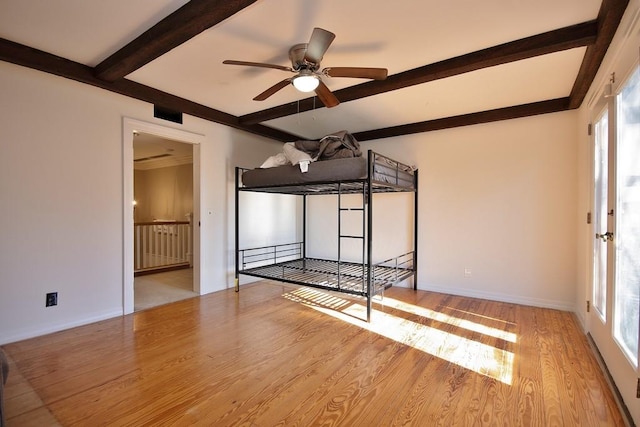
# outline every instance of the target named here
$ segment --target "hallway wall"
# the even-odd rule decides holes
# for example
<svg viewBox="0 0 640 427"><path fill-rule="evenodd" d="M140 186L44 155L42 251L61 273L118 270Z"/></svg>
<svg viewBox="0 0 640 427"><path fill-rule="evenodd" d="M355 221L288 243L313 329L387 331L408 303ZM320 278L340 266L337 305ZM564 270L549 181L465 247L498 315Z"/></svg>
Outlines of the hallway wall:
<svg viewBox="0 0 640 427"><path fill-rule="evenodd" d="M174 166L143 170L134 170L134 198L137 203L135 209L135 222L148 222L161 219L165 220L188 221L188 214L193 213L193 164Z"/></svg>

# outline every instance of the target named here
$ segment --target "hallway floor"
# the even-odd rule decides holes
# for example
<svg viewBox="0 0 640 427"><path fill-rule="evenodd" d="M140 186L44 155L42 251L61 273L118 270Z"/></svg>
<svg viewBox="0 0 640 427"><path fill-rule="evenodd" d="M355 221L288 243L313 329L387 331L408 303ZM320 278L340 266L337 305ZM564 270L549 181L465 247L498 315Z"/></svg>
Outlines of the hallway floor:
<svg viewBox="0 0 640 427"><path fill-rule="evenodd" d="M134 311L138 311L193 297L198 296L197 292L193 292L193 269L189 268L153 274L139 276L134 278Z"/></svg>

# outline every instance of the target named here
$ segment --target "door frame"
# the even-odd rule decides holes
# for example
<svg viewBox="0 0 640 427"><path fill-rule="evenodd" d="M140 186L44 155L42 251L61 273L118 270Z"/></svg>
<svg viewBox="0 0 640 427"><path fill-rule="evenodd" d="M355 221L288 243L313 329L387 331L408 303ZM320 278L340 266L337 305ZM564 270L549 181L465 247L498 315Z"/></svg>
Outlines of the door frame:
<svg viewBox="0 0 640 427"><path fill-rule="evenodd" d="M200 240L200 201L201 197L200 146L205 140L204 135L199 134L154 123L146 122L123 116L123 126L122 143L123 153L122 157L123 187L123 314L131 314L134 310L134 296L133 229L134 225L133 214L134 186L133 157L133 150L134 132L146 133L186 143L193 144L193 279L193 288L196 293L201 294L200 277Z"/></svg>

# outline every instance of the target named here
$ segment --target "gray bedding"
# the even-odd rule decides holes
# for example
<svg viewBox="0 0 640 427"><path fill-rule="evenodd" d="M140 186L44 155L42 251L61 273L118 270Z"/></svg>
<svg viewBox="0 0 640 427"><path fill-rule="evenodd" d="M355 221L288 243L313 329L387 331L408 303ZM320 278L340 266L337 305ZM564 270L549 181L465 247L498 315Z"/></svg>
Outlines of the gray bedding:
<svg viewBox="0 0 640 427"><path fill-rule="evenodd" d="M321 161L311 162L306 173L302 173L299 166L286 165L272 168L247 170L242 175L242 182L245 187L261 187L329 182L362 179L367 178L367 160L363 157L352 157ZM391 164L382 158L375 162L373 180L380 183L409 188L413 187L413 174L410 168L399 169L396 164Z"/></svg>
<svg viewBox="0 0 640 427"><path fill-rule="evenodd" d="M324 161L318 161L310 163L307 172L302 173L299 166L287 165L263 169L254 169L246 171L242 174L242 182L245 187L252 187L282 185L299 184L318 182L349 180L364 178L367 176L367 162L365 158L361 157L353 157Z"/></svg>

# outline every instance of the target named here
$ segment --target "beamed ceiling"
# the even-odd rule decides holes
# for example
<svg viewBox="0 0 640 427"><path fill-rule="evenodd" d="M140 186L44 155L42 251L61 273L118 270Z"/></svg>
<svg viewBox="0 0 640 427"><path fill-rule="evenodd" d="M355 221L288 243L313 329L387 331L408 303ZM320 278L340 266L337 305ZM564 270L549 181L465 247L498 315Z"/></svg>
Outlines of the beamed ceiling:
<svg viewBox="0 0 640 427"><path fill-rule="evenodd" d="M446 2L435 0L407 0L399 2L356 0L341 2L326 0L158 0L151 2L68 0L36 3L22 0L3 0L0 4L0 59L118 93L162 107L281 141L317 138L340 129L350 130L358 140L364 141L575 109L581 106L628 4L628 0L486 0L461 0ZM341 105L326 109L319 100L288 86L261 102L251 98L290 75L280 70L221 64L227 59L291 66L287 54L291 45L307 42L315 26L337 34L320 67L387 67L388 79L379 81L348 78L322 77Z"/></svg>

